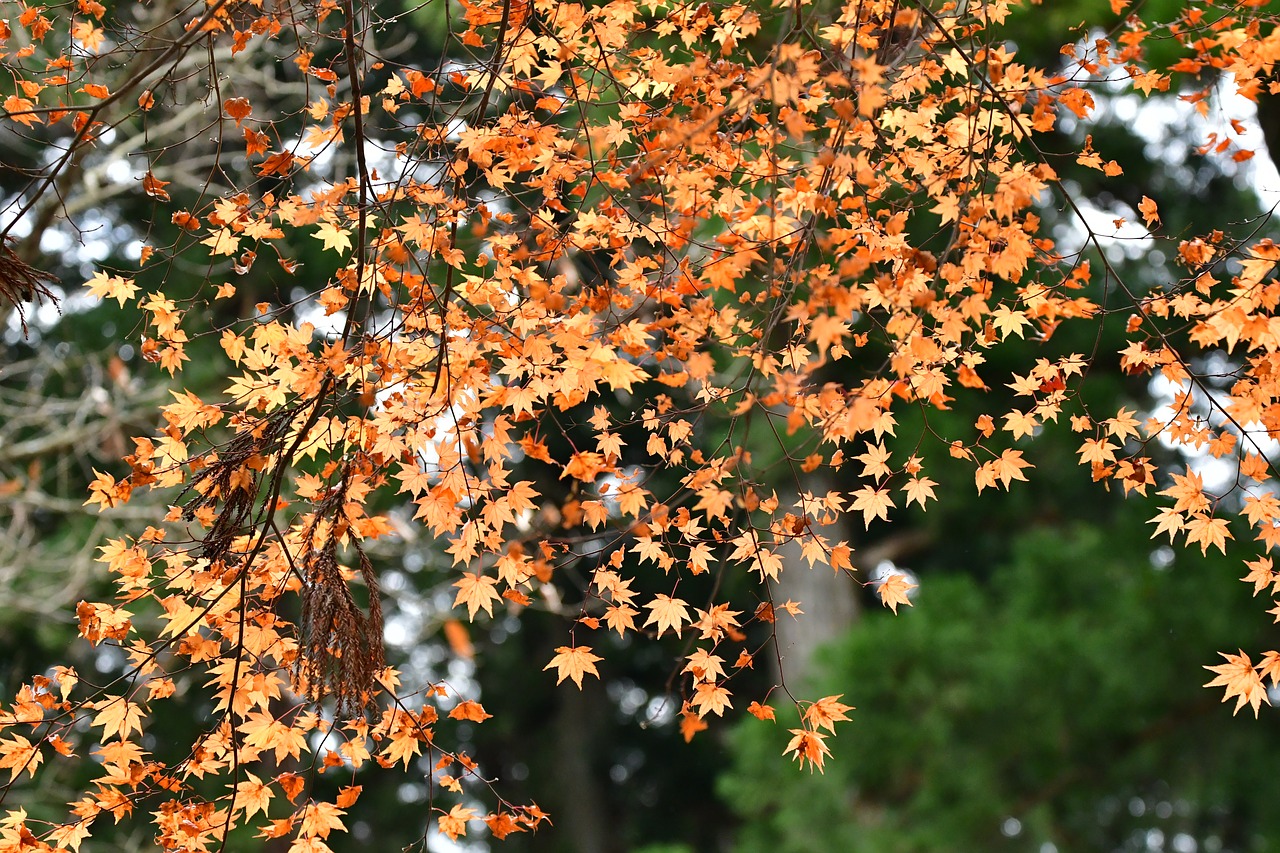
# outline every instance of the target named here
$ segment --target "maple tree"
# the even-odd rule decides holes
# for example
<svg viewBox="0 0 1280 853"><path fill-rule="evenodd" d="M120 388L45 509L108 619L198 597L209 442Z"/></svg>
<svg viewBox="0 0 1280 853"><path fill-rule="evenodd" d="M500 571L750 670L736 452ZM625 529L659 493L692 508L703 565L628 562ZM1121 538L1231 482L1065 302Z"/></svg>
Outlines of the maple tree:
<svg viewBox="0 0 1280 853"><path fill-rule="evenodd" d="M1186 3L1168 20L1146 20L1116 0L1112 35L1065 46L1066 72L1022 64L995 30L1011 3L466 2L446 20L434 63L382 47L398 14L350 0L267 7L228 0L165 8L10 5L0 26L0 60L14 83L0 109L7 131L48 150L31 158L2 229L36 241L49 218L76 213L65 201L95 152L141 137L124 155L153 211L133 267L95 268L84 280L88 295L142 312L141 358L174 379L157 428L131 437L121 468L95 470L87 504L109 510L160 494L168 510L113 538L100 550L116 594L76 606L81 637L120 650L119 675L104 685L59 666L26 682L0 716L0 763L11 783L93 756L99 772L68 812L53 820L14 808L0 821L0 844L14 849L78 849L99 823L149 811L160 847L214 850L247 826L291 849L325 850L371 773L429 759L437 831L454 839L480 830L497 838L538 828L548 817L535 803L514 803L450 740L453 723L481 724L489 717L478 700L445 682L405 684L386 662L381 588L370 551L413 526L440 541L453 567L449 587L458 619L542 609L564 618L554 654L528 664L579 689L608 665L609 636L684 643L674 673L689 739L734 708L771 720L779 694L796 708L778 748L805 766L822 769L837 722L849 719L841 694L809 699L780 690L741 695L779 619L803 618L803 601L777 600L782 572L827 570L863 583L854 543L829 531L887 523L966 484L936 472L961 468L977 492L1007 490L1035 475L1027 448L1060 423L1076 434L1085 477L1125 493L1166 497L1155 532L1204 554L1255 537L1246 579L1256 591L1280 591L1267 551L1276 543L1280 504L1273 496L1279 246L1265 238L1164 234L1160 207L1143 196L1134 214L1182 265L1176 281L1139 293L1101 256L1062 252L1040 227L1046 202L1080 211L1039 141L1062 119L1087 120L1093 86L1120 85L1147 95L1172 89L1207 114L1217 86L1252 99L1271 86L1277 44L1267 3ZM1178 389L1166 413L1090 407L1082 389L1098 353L1059 350L1060 328L1117 321L1126 324L1120 369ZM202 691L214 709L199 738L172 757L143 746L174 696ZM1242 650L1211 667L1237 709L1265 702L1277 653ZM7 242L0 247L0 293L18 307L51 285ZM1164 473L1153 449L1165 442L1207 455L1234 470L1227 487L1209 490L1194 461ZM992 386L1014 393L971 425L938 429L958 397L999 400ZM1070 161L1111 178L1124 168L1088 137ZM910 582L895 574L875 587L886 607L910 606ZM1042 354L1011 370L993 364L1002 349L1035 340ZM306 768L351 775L330 802ZM1238 163L1241 125L1205 147ZM206 370L223 379L216 392L190 391L183 379ZM1145 54L1147 43L1173 40L1181 54L1159 65ZM849 486L813 493L814 472L837 472ZM1226 374L1196 360L1200 352L1222 352ZM446 629L462 655L467 637L460 620ZM919 417L918 435L898 435L905 416ZM208 176L194 181L183 164L204 162ZM199 342L216 340L218 353L193 358Z"/></svg>

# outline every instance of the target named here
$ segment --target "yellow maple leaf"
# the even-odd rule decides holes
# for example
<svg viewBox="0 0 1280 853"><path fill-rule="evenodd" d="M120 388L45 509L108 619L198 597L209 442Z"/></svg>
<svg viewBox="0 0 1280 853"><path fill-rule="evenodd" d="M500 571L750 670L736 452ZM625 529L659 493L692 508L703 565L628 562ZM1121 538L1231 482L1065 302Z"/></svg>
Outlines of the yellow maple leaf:
<svg viewBox="0 0 1280 853"><path fill-rule="evenodd" d="M888 521L888 511L894 504L887 489L880 490L870 486L865 486L853 494L854 500L851 508L862 512L864 517L864 525L869 528L870 522L877 517Z"/></svg>
<svg viewBox="0 0 1280 853"><path fill-rule="evenodd" d="M688 662L682 671L693 674L695 681L714 682L724 677L723 665L723 659L717 655L713 655L704 649L698 649L686 658Z"/></svg>
<svg viewBox="0 0 1280 853"><path fill-rule="evenodd" d="M221 228L209 237L201 241L202 245L209 246L212 254L230 256L235 254L239 249L239 239L230 228Z"/></svg>
<svg viewBox="0 0 1280 853"><path fill-rule="evenodd" d="M863 462L863 476L877 478L888 476L892 473L887 463L891 455L885 448L882 442L873 445L868 443L866 452L854 458Z"/></svg>
<svg viewBox="0 0 1280 853"><path fill-rule="evenodd" d="M900 488L907 494L906 506L910 506L912 502L917 502L922 509L926 507L925 500L936 499L933 487L939 484L928 477L916 477L909 480Z"/></svg>
<svg viewBox="0 0 1280 853"><path fill-rule="evenodd" d="M348 230L340 229L332 222L323 222L312 236L322 241L326 250L330 249L341 254L351 250L352 246Z"/></svg>
<svg viewBox="0 0 1280 853"><path fill-rule="evenodd" d="M605 611L604 618L610 630L614 630L622 637L626 631L635 629L634 617L640 612L628 604L624 603L608 606Z"/></svg>
<svg viewBox="0 0 1280 853"><path fill-rule="evenodd" d="M992 321L995 328L1001 332L1001 339L1007 338L1011 334L1015 334L1020 338L1025 337L1024 329L1031 326L1031 323L1023 312L1011 310L1007 305L1000 305L992 314Z"/></svg>
<svg viewBox="0 0 1280 853"><path fill-rule="evenodd" d="M1253 583L1255 596L1263 589L1274 584L1277 578L1272 559L1268 557L1261 557L1255 561L1245 561L1245 565L1250 569L1249 573L1241 580L1247 583Z"/></svg>
<svg viewBox="0 0 1280 853"><path fill-rule="evenodd" d="M657 627L657 636L661 637L667 629L671 629L677 637L681 636L683 624L689 620L686 602L663 594L658 594L650 603L645 605L651 612L644 626L656 623Z"/></svg>
<svg viewBox="0 0 1280 853"><path fill-rule="evenodd" d="M247 819L259 812L266 814L270 802L274 795L271 789L252 773L245 771L245 780L238 783L236 787L235 805L239 809L243 809L243 817Z"/></svg>
<svg viewBox="0 0 1280 853"><path fill-rule="evenodd" d="M95 703L94 707L98 712L91 723L95 726L101 726L103 730L103 741L119 734L121 740L126 740L133 731L141 731L143 715L141 707L121 697Z"/></svg>
<svg viewBox="0 0 1280 853"><path fill-rule="evenodd" d="M293 727L275 719L267 712L252 712L246 716L245 721L237 729L246 735L244 744L259 749L274 749L276 761L282 761L287 756L299 758L303 750L308 748L304 734Z"/></svg>
<svg viewBox="0 0 1280 853"><path fill-rule="evenodd" d="M92 295L104 300L110 298L115 298L122 308L127 300L131 300L140 288L130 279L126 279L120 276L110 276L99 270L85 285Z"/></svg>
<svg viewBox="0 0 1280 853"><path fill-rule="evenodd" d="M331 803L321 802L311 802L304 808L298 833L302 836L325 838L334 830L344 831L347 829L339 817L346 812Z"/></svg>

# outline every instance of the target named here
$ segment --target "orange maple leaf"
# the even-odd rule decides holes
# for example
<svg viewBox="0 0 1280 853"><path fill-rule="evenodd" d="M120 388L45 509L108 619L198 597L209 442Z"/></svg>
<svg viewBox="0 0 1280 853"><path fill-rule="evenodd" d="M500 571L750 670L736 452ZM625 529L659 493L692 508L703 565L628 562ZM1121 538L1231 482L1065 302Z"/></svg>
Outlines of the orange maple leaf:
<svg viewBox="0 0 1280 853"><path fill-rule="evenodd" d="M470 721L480 723L493 716L487 713L479 703L469 700L465 700L453 708L450 712L449 717L453 719Z"/></svg>
<svg viewBox="0 0 1280 853"><path fill-rule="evenodd" d="M825 728L834 732L836 722L845 721L849 719L846 712L854 710L852 706L846 705L838 701L843 695L839 694L825 697L812 703L804 712L804 722L812 729Z"/></svg>
<svg viewBox="0 0 1280 853"><path fill-rule="evenodd" d="M784 755L790 754L799 762L802 769L807 762L811 770L816 769L820 772L824 772L824 762L826 757L830 755L829 749L825 743L826 735L805 729L793 729L789 731L793 736L784 751Z"/></svg>
<svg viewBox="0 0 1280 853"><path fill-rule="evenodd" d="M1224 702L1235 696L1237 700L1233 715L1237 713L1245 704L1250 704L1257 718L1261 702L1271 703L1261 678L1247 655L1241 649L1238 655L1219 653L1228 662L1214 666L1204 666L1218 676L1203 686L1208 687L1225 686Z"/></svg>
<svg viewBox="0 0 1280 853"><path fill-rule="evenodd" d="M1210 546L1216 547L1225 555L1225 545L1226 539L1233 538L1226 519L1213 517L1203 512L1195 515L1184 523L1188 542L1199 544L1202 549L1202 553L1206 553Z"/></svg>
<svg viewBox="0 0 1280 853"><path fill-rule="evenodd" d="M896 614L898 605L902 604L913 606L909 596L910 590L915 589L916 585L908 582L905 575L898 573L892 573L877 586L877 592L883 604L889 607Z"/></svg>
<svg viewBox="0 0 1280 853"><path fill-rule="evenodd" d="M1148 227L1154 227L1160 224L1160 218L1156 202L1144 195L1139 204L1139 211L1142 216L1145 223Z"/></svg>
<svg viewBox="0 0 1280 853"><path fill-rule="evenodd" d="M555 668L557 672L557 686L567 677L571 678L577 687L581 690L583 675L595 675L598 679L599 675L595 663L603 659L592 653L590 646L579 646L573 647L563 646L556 649L556 654L543 670Z"/></svg>
<svg viewBox="0 0 1280 853"><path fill-rule="evenodd" d="M477 812L473 809L458 805L454 805L448 814L444 814L439 817L438 822L441 831L452 840L456 841L458 837L466 835L466 822L477 816Z"/></svg>
<svg viewBox="0 0 1280 853"><path fill-rule="evenodd" d="M724 710L732 707L729 691L721 685L710 682L704 682L697 685L695 689L695 694L690 704L697 709L697 713L701 717L710 712L722 717Z"/></svg>
<svg viewBox="0 0 1280 853"><path fill-rule="evenodd" d="M466 604L468 611L468 619L474 620L476 613L482 608L489 616L493 615L492 607L494 602L502 600L495 589L498 579L468 573L453 584L458 589L453 606L456 607L460 604Z"/></svg>

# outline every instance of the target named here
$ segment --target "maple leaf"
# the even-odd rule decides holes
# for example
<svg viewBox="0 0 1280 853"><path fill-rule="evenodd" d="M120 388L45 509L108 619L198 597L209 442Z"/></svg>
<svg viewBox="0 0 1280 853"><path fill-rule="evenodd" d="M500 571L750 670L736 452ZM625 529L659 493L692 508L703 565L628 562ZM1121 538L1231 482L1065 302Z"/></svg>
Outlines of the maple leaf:
<svg viewBox="0 0 1280 853"><path fill-rule="evenodd" d="M611 605L606 608L604 618L609 629L616 631L620 636L624 636L626 631L635 629L634 617L640 612L626 603Z"/></svg>
<svg viewBox="0 0 1280 853"><path fill-rule="evenodd" d="M676 599L663 594L659 594L648 604L644 606L651 611L643 626L657 623L657 636L661 637L667 629L671 629L677 637L681 636L683 624L689 621L687 603L680 599Z"/></svg>
<svg viewBox="0 0 1280 853"><path fill-rule="evenodd" d="M887 463L891 454L885 449L882 443L874 445L868 444L866 452L854 458L864 462L862 475L877 478L890 475L891 470Z"/></svg>
<svg viewBox="0 0 1280 853"><path fill-rule="evenodd" d="M223 101L223 109L226 115L234 120L238 126L252 113L252 105L246 98L230 98Z"/></svg>
<svg viewBox="0 0 1280 853"><path fill-rule="evenodd" d="M686 702L681 711L680 731L685 742L690 743L696 734L709 728L707 722Z"/></svg>
<svg viewBox="0 0 1280 853"><path fill-rule="evenodd" d="M236 254L239 250L239 239L230 228L220 228L209 237L201 241L202 245L208 246L213 254L218 255L230 256Z"/></svg>
<svg viewBox="0 0 1280 853"><path fill-rule="evenodd" d="M477 812L473 809L458 805L454 805L448 814L444 814L439 817L438 822L441 831L451 840L456 841L458 837L466 835L466 822L478 816Z"/></svg>
<svg viewBox="0 0 1280 853"><path fill-rule="evenodd" d="M163 188L172 181L162 181L155 177L151 171L148 171L144 177L143 182L144 193L149 196L155 198L160 201L170 201L170 195L168 191Z"/></svg>
<svg viewBox="0 0 1280 853"><path fill-rule="evenodd" d="M1212 517L1202 512L1194 515L1184 523L1188 542L1201 545L1202 553L1207 553L1208 548L1212 546L1217 547L1225 555L1226 539L1233 538L1226 519Z"/></svg>
<svg viewBox="0 0 1280 853"><path fill-rule="evenodd" d="M330 222L323 222L312 236L322 241L326 250L332 250L341 254L349 252L352 248L348 230L342 229Z"/></svg>
<svg viewBox="0 0 1280 853"><path fill-rule="evenodd" d="M101 299L114 298L122 308L127 300L131 300L140 288L132 281L119 276L109 276L99 270L86 284L91 294Z"/></svg>
<svg viewBox="0 0 1280 853"><path fill-rule="evenodd" d="M492 618L492 605L501 598L495 589L498 579L483 576L479 574L466 574L453 585L459 589L453 603L454 608L460 604L465 603L468 609L468 619L474 620L476 614L481 608Z"/></svg>
<svg viewBox="0 0 1280 853"><path fill-rule="evenodd" d="M909 594L911 589L915 589L916 585L909 582L904 574L895 571L877 585L877 592L883 604L889 607L896 615L897 607L901 604L912 606Z"/></svg>
<svg viewBox="0 0 1280 853"><path fill-rule="evenodd" d="M402 762L405 769L407 769L411 761L421 753L421 740L414 728L406 726L394 732L382 750L380 755L388 761L388 766L397 762Z"/></svg>
<svg viewBox="0 0 1280 853"><path fill-rule="evenodd" d="M868 529L871 521L877 518L888 520L888 510L895 506L887 489L877 489L871 486L864 486L853 494L854 499L852 509L863 512L864 524Z"/></svg>
<svg viewBox="0 0 1280 853"><path fill-rule="evenodd" d="M565 466L561 477L569 477L586 482L591 482L602 472L610 468L601 453L588 451L573 454L569 463Z"/></svg>
<svg viewBox="0 0 1280 853"><path fill-rule="evenodd" d="M132 732L142 730L143 708L120 697L99 702L94 705L98 712L93 719L93 725L103 727L103 741L117 735L123 740L127 740Z"/></svg>
<svg viewBox="0 0 1280 853"><path fill-rule="evenodd" d="M926 508L926 500L937 499L933 487L939 484L928 477L913 477L900 488L907 494L906 503L908 507L913 502L917 502L922 509Z"/></svg>
<svg viewBox="0 0 1280 853"><path fill-rule="evenodd" d="M525 831L524 827L515 820L510 813L504 812L488 816L484 820L491 834L498 840L502 840L512 833Z"/></svg>
<svg viewBox="0 0 1280 853"><path fill-rule="evenodd" d="M1011 334L1016 334L1019 338L1024 337L1024 330L1032 325L1030 320L1021 312L1012 310L1007 305L1001 305L992 313L992 320L996 329L1001 332L1002 339L1007 337Z"/></svg>
<svg viewBox="0 0 1280 853"><path fill-rule="evenodd" d="M1270 704L1264 684L1249 657L1241 650L1237 655L1218 653L1228 662L1214 666L1204 666L1218 676L1203 686L1208 687L1225 687L1225 693L1222 701L1226 702L1234 696L1237 700L1233 715L1237 713L1246 704L1250 705L1257 717L1261 703L1265 701Z"/></svg>
<svg viewBox="0 0 1280 853"><path fill-rule="evenodd" d="M235 800L237 808L243 809L243 818L247 819L260 812L266 815L270 801L275 794L258 777L251 773L246 771L244 780L237 783Z"/></svg>
<svg viewBox="0 0 1280 853"><path fill-rule="evenodd" d="M1268 239L1262 241L1251 248L1249 257L1242 258L1240 262L1241 269L1240 280L1244 285L1260 283L1276 266L1280 259L1280 246Z"/></svg>
<svg viewBox="0 0 1280 853"><path fill-rule="evenodd" d="M1164 507L1157 516L1147 521L1157 525L1156 530L1152 533L1150 538L1154 538L1163 533L1167 534L1172 542L1177 533L1183 529L1185 524L1182 514L1172 507Z"/></svg>
<svg viewBox="0 0 1280 853"><path fill-rule="evenodd" d="M84 840L91 835L91 827L89 821L82 821L61 825L49 833L49 838L60 848L69 848L77 852Z"/></svg>
<svg viewBox="0 0 1280 853"><path fill-rule="evenodd" d="M723 662L722 658L703 649L699 649L687 657L688 662L682 671L692 673L696 681L714 682L724 677Z"/></svg>
<svg viewBox="0 0 1280 853"><path fill-rule="evenodd" d="M1263 589L1273 585L1277 579L1277 575L1274 570L1273 562L1270 557L1262 557L1255 561L1245 561L1245 565L1251 570L1242 580L1247 583L1253 583L1255 596Z"/></svg>
<svg viewBox="0 0 1280 853"><path fill-rule="evenodd" d="M543 670L555 668L557 672L557 686L567 677L571 678L577 687L581 690L583 675L593 675L598 678L599 674L595 664L603 658L593 654L590 646L578 646L574 647L563 646L556 648L556 654Z"/></svg>
<svg viewBox="0 0 1280 853"><path fill-rule="evenodd" d="M303 749L308 749L304 733L287 724L277 720L271 714L264 712L252 712L246 716L245 721L237 729L245 734L245 744L257 748L274 750L277 761L281 761L287 756L299 758Z"/></svg>
<svg viewBox="0 0 1280 853"><path fill-rule="evenodd" d="M40 752L38 744L34 744L28 739L20 734L9 738L0 738L0 769L7 769L10 773L10 781L15 780L24 770L33 778L37 769L43 761L44 755Z"/></svg>
<svg viewBox="0 0 1280 853"><path fill-rule="evenodd" d="M790 729L792 737L784 751L784 755L790 754L799 762L802 769L807 762L811 770L816 769L820 772L824 772L824 762L826 757L830 755L829 749L825 743L826 735L805 729Z"/></svg>
<svg viewBox="0 0 1280 853"><path fill-rule="evenodd" d="M783 567L782 559L777 553L765 548L757 548L753 554L752 569L759 572L761 577L776 581Z"/></svg>
<svg viewBox="0 0 1280 853"><path fill-rule="evenodd" d="M1280 653L1273 650L1264 653L1263 659L1257 664L1256 669L1262 679L1271 679L1273 687L1280 682Z"/></svg>
<svg viewBox="0 0 1280 853"><path fill-rule="evenodd" d="M847 712L855 709L838 701L842 697L839 694L825 697L814 702L804 711L803 718L808 728L815 730L821 728L825 728L834 733L836 722L849 720Z"/></svg>
<svg viewBox="0 0 1280 853"><path fill-rule="evenodd" d="M729 604L715 604L708 610L697 609L698 618L692 625L700 632L700 639L718 641L725 636L735 636L740 623L736 617L742 615L740 611L729 610Z"/></svg>
<svg viewBox="0 0 1280 853"><path fill-rule="evenodd" d="M43 122L41 118L34 110L36 105L32 100L15 95L8 95L5 100L3 106L7 118L29 126Z"/></svg>
<svg viewBox="0 0 1280 853"><path fill-rule="evenodd" d="M696 684L694 698L690 701L700 717L704 716L708 713L713 713L719 716L723 716L723 711L732 707L729 691L721 685L710 682Z"/></svg>
<svg viewBox="0 0 1280 853"><path fill-rule="evenodd" d="M346 812L333 804L322 802L311 802L304 807L298 829L300 836L312 836L326 839L333 830L345 831L347 829L339 817Z"/></svg>
<svg viewBox="0 0 1280 853"><path fill-rule="evenodd" d="M1145 223L1148 227L1154 227L1159 225L1161 221L1156 203L1151 199L1144 195L1139 204L1139 211L1142 216Z"/></svg>
<svg viewBox="0 0 1280 853"><path fill-rule="evenodd" d="M449 714L450 719L465 720L480 723L493 716L485 712L484 708L479 703L469 700L460 703L451 710Z"/></svg>

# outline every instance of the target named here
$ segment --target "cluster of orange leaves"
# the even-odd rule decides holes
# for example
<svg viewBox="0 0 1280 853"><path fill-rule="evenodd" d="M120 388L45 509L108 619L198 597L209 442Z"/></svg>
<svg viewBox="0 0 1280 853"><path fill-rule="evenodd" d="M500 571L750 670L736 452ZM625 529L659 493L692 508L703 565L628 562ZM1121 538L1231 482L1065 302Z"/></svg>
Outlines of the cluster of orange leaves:
<svg viewBox="0 0 1280 853"><path fill-rule="evenodd" d="M788 4L476 0L455 40L478 60L433 70L356 55L354 6L324 1L306 28L217 2L182 29L242 51L252 39L297 39L293 60L321 96L290 115L302 129L286 133L225 81L218 120L244 136L243 158L274 188L234 187L204 209L171 211L177 243L143 248L142 267L179 253L210 262L208 291L142 291L136 277L100 272L87 285L94 296L139 304L147 319L142 356L179 377L207 310L237 296L236 276L271 255L292 275L300 237L317 239L333 275L313 286L307 322L272 302L217 334L231 375L212 398L176 391L157 434L136 439L127 474L98 473L88 502L112 508L145 486L177 495L167 518L102 550L120 599L79 605L81 636L125 652L129 675L110 690L88 689L69 669L32 681L0 717L0 765L15 777L94 742L101 773L64 822L39 829L18 809L0 821L0 850L76 849L103 813L119 819L147 798L163 849L211 850L234 827L261 816L263 837L293 836L292 850L319 852L361 790L349 785L333 804L311 798L299 773L252 774L301 759L325 733L317 770L434 762L432 784L456 793L479 765L437 744L438 700L456 701L449 716L482 723L487 713L436 684L401 693L393 669L369 681L340 668L333 681L362 711L333 719L312 703L325 698L303 659L317 639L349 642L350 623L290 624L281 603L332 581L321 569L397 529L382 505L406 502L459 569L454 603L471 620L545 600L562 564L591 558L590 584L568 612L568 639L543 666L580 687L605 660L591 634L695 637L683 669L682 731L689 737L734 706L729 684L760 652L750 638L801 607L770 598L781 573L819 567L854 575L854 548L821 533L847 514L868 526L937 498L926 453L892 449L900 407L945 408L956 394L988 392L985 353L1011 339L1050 341L1060 323L1097 316L1087 262L1063 271L1034 207L1055 190L1056 172L1034 147L1062 110L1087 118L1093 103L1086 87L1026 66L983 34L1009 12L1007 1L908 10L886 0L856 0L788 30L817 40L760 38L766 24L791 14ZM1028 440L1066 413L1094 479L1145 494L1159 474L1143 447L1158 437L1238 462L1240 477L1256 483L1238 510L1269 549L1280 513L1260 435L1280 434L1280 285L1272 276L1280 250L1267 240L1242 250L1213 235L1180 243L1186 280L1162 293L1132 296L1131 344L1119 356L1129 374L1160 373L1180 389L1169 418L1088 414L1074 393L1089 364L1081 354L1046 356L1006 383L1021 404L940 445L971 465L977 492L1026 480ZM111 44L103 6L86 0L55 21L33 6L0 28L0 56L25 71L0 120L54 128L88 146L122 98L82 58ZM1206 66L1232 73L1242 94L1255 94L1278 49L1258 19L1193 9L1165 28L1195 54L1167 73L1141 66L1145 24L1133 17L1119 38L1069 52L1084 75L1120 74L1148 94ZM138 744L156 705L199 672L221 715L179 763L153 761ZM1232 529L1192 468L1175 476L1156 533L1224 550ZM780 497L770 473L754 468L751 432L774 434L792 471L842 470L857 488ZM785 752L819 769L848 707L835 695L804 704ZM378 134L397 155L391 179L366 166L318 184L309 178L317 149L363 145ZM487 816L460 804L437 812L438 829L455 839L481 818L496 837L538 826L545 814L500 801ZM1191 345L1240 353L1238 380L1223 399L1202 389L1172 327L1181 324ZM1277 669L1273 652L1258 667L1232 656L1213 683L1256 709ZM705 595L701 581L727 572L755 578L761 602L749 616ZM910 583L896 574L877 587L885 606L909 605ZM1267 558L1249 565L1257 590L1280 584ZM1120 169L1086 145L1078 162L1113 176ZM142 191L162 205L172 193L149 170ZM213 799L196 792L205 777L237 781ZM137 95L142 113L163 110L162 91ZM638 571L667 583L666 593L635 589ZM347 47L326 64L314 60L326 39ZM784 565L783 549L796 544L809 568ZM1139 212L1154 233L1160 213L1147 199ZM607 274L584 275L582 257L599 258ZM755 700L746 710L772 720L774 709ZM344 565L336 596L359 575Z"/></svg>

